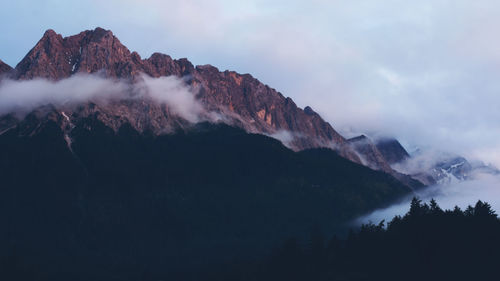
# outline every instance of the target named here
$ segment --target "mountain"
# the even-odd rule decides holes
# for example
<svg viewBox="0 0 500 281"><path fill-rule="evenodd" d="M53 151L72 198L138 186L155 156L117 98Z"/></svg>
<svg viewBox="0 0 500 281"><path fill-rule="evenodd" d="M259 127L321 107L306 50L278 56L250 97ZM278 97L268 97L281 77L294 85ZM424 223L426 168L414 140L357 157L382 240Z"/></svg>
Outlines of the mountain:
<svg viewBox="0 0 500 281"><path fill-rule="evenodd" d="M434 166L433 170L436 181L440 183L444 181L449 181L453 178L460 180L465 180L469 178L469 174L472 170L472 167L469 162L465 158L461 157L453 157L455 158L448 159L441 161Z"/></svg>
<svg viewBox="0 0 500 281"><path fill-rule="evenodd" d="M407 153L397 140L391 140L391 146L382 146L384 153L379 150L380 141L376 144L369 138L365 135L361 135L347 140L350 146L355 152L360 159L362 164L372 169L384 172L391 175L412 189L417 189L421 188L425 185L417 179L403 173L399 172L391 167L390 161L393 155L403 155Z"/></svg>
<svg viewBox="0 0 500 281"><path fill-rule="evenodd" d="M265 255L282 240L292 237L305 241L311 230L321 224L325 233L345 233L352 219L371 210L386 206L412 193L411 185L389 169L384 172L365 167L352 144L339 134L310 107L299 108L292 100L247 74L219 70L211 65L194 66L186 59L175 60L166 55L156 53L146 60L129 50L109 31L99 28L65 38L50 29L14 69L6 68L6 75L20 84L43 77L51 85L71 80L96 82L103 77L123 90L111 99L85 99L78 102L44 103L24 111L3 112L0 121L0 279L11 280L2 276L2 267L18 269L23 275L16 279L37 280L144 280L143 272L175 277L218 262ZM190 91L203 108L199 119L190 119L176 111L170 104L159 102L152 97L137 95L131 89L141 88L151 80L168 82L173 76L177 87L187 87ZM77 88L90 86L69 84L63 91L78 94ZM37 95L41 88L29 87L29 95Z"/></svg>
<svg viewBox="0 0 500 281"><path fill-rule="evenodd" d="M479 162L471 164L467 159L461 156L453 154L441 152L433 152L431 156L418 150L413 156L408 153L398 140L391 138L380 138L375 141L364 135L361 135L347 140L360 159L362 164L375 170L383 171L393 176L410 187L417 189L424 185L447 184L454 182L473 179L478 174L489 174L493 175L500 174L500 171L495 167Z"/></svg>
<svg viewBox="0 0 500 281"><path fill-rule="evenodd" d="M188 85L197 89L197 98L208 111L217 112L224 115L229 123L254 133L273 134L285 132L293 136L287 145L296 151L309 148L328 147L338 150L340 154L352 161L360 163L356 155L349 147L345 138L335 131L332 126L309 107L304 110L298 107L292 100L247 74L241 74L231 71L222 72L210 65L194 66L186 59L175 60L167 55L156 53L144 60L135 52L131 52L108 30L97 28L93 30L88 30L73 36L63 37L52 30L46 31L42 38L11 73L12 78L21 80L37 78L45 78L53 80L60 80L78 73L97 73L112 78L126 79L134 81L140 80L143 73L152 77L172 76L183 77ZM183 124L183 120L172 120L173 116L170 113L169 121L163 120L156 124L145 124L129 118L131 116L121 116L117 119L127 119L134 125L138 123L157 128L172 127L170 120L177 124ZM165 110L156 109L152 114L159 116L165 115ZM103 115L116 116L116 112L109 112L102 107ZM156 107L151 104L145 104L142 109ZM142 130L138 125L134 128Z"/></svg>

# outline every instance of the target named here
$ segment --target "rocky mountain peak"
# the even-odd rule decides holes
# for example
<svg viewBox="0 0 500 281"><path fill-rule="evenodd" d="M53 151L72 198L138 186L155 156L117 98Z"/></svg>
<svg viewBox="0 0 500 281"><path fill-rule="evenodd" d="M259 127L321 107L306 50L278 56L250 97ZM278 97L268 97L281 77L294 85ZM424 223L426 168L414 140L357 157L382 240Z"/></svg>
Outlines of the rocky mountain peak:
<svg viewBox="0 0 500 281"><path fill-rule="evenodd" d="M89 39L94 42L108 41L117 39L113 34L111 30L106 30L100 27L97 27L97 28L91 31L86 31L87 34L89 34Z"/></svg>
<svg viewBox="0 0 500 281"><path fill-rule="evenodd" d="M92 73L99 71L105 71L107 75L117 77L134 72L131 53L113 34L111 31L100 28L93 30L88 30L73 36L65 37L50 29L46 31L34 48L30 50L20 63L16 67L15 78L20 79L44 78L55 80L66 78L77 72Z"/></svg>
<svg viewBox="0 0 500 281"><path fill-rule="evenodd" d="M47 29L38 43L39 44L41 44L45 46L49 46L49 44L62 41L63 39L62 35L58 34L52 29Z"/></svg>
<svg viewBox="0 0 500 281"><path fill-rule="evenodd" d="M104 70L108 76L117 77L133 75L137 71L135 64L132 60L132 55L128 48L123 45L113 34L112 32L101 28L94 29L96 30L86 32L86 36L82 40L80 44L80 52L79 61L77 62L78 71L81 72L93 73L99 71Z"/></svg>

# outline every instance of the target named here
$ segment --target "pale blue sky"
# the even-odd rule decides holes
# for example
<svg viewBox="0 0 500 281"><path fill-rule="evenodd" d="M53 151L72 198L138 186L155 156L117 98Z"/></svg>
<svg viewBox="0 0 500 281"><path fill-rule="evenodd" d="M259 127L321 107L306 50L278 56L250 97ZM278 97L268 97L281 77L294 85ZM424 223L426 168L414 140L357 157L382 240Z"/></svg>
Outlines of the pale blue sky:
<svg viewBox="0 0 500 281"><path fill-rule="evenodd" d="M477 157L500 166L500 78L500 43L498 37L500 22L500 2L491 0L424 0L418 1L388 0L238 1L215 0L211 1L184 0L174 1L146 0L94 0L80 1L60 0L38 1L2 1L0 8L0 58L14 67L49 27L66 36L99 26L112 30L125 45L146 57L156 51L167 53L175 58L187 57L195 64L213 64L222 70L229 69L251 74L295 100L299 106L311 105L344 134L380 132L398 137L406 143L420 146L429 145Z"/></svg>

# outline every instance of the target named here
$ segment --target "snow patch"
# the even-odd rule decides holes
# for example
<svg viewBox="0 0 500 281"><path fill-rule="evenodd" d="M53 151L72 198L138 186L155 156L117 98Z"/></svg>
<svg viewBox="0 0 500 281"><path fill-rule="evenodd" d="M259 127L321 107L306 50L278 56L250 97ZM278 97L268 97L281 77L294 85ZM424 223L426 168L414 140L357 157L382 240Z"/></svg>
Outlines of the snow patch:
<svg viewBox="0 0 500 281"><path fill-rule="evenodd" d="M463 165L465 162L461 161L463 162L461 162L457 164L451 165L449 170L454 169Z"/></svg>
<svg viewBox="0 0 500 281"><path fill-rule="evenodd" d="M73 153L72 146L71 148L72 143L72 139L70 138L68 134L64 134L64 140L65 140L70 151Z"/></svg>
<svg viewBox="0 0 500 281"><path fill-rule="evenodd" d="M70 118L68 117L64 111L61 112L61 113L65 119L69 122L70 122Z"/></svg>

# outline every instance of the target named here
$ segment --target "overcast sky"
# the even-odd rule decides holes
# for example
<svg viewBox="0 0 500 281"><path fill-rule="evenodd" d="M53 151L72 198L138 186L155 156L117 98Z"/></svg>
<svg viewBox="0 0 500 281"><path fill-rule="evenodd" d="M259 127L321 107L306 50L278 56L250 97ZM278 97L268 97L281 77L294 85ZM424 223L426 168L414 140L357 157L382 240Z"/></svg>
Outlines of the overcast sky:
<svg viewBox="0 0 500 281"><path fill-rule="evenodd" d="M284 94L293 98L300 107L310 105L343 134L349 136L356 133L383 134L395 136L409 147L413 145L449 150L500 165L500 40L498 34L500 23L500 1L488 0L427 0L413 1L382 0L236 1L214 0L210 1L184 0L161 1L157 0L91 0L83 1L57 0L39 1L15 0L1 3L0 16L0 58L14 67L49 27L66 36L99 26L111 30L128 47L146 57L157 51L169 54L175 58L187 57L195 64L212 64L223 70L228 69L251 74Z"/></svg>

